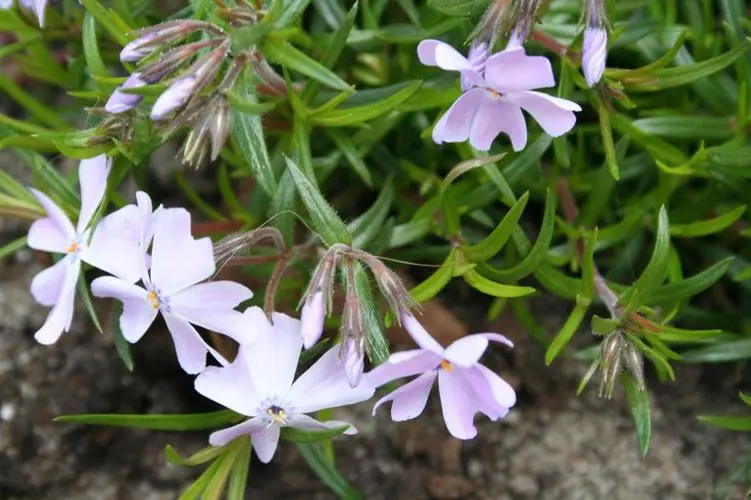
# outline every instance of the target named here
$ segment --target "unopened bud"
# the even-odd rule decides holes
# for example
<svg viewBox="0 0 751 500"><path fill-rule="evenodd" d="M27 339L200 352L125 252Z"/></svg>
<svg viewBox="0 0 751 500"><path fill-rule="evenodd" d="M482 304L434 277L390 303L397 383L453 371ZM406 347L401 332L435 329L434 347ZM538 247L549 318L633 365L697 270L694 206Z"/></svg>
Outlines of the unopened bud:
<svg viewBox="0 0 751 500"><path fill-rule="evenodd" d="M369 254L363 252L357 257L369 267L374 277L380 291L389 304L394 314L400 317L400 312L418 307L414 299L406 288L397 274L386 266L381 260Z"/></svg>
<svg viewBox="0 0 751 500"><path fill-rule="evenodd" d="M123 62L137 62L154 52L159 47L156 45L144 45L148 42L152 40L158 35L155 31L151 33L148 33L126 44L120 52L120 60Z"/></svg>
<svg viewBox="0 0 751 500"><path fill-rule="evenodd" d="M333 286L334 282L337 256L337 249L332 247L325 254L314 271L304 295L301 316L303 343L306 349L312 347L320 338L323 332L324 321L326 316L331 311L331 302L333 298ZM345 305L345 316L348 309ZM348 294L348 300L352 294Z"/></svg>
<svg viewBox="0 0 751 500"><path fill-rule="evenodd" d="M301 311L301 331L304 348L308 349L314 345L320 338L323 332L326 310L324 294L322 290L318 289L308 297L305 301Z"/></svg>
<svg viewBox="0 0 751 500"><path fill-rule="evenodd" d="M135 108L144 98L140 95L122 92L123 89L137 88L145 86L148 82L143 79L140 73L137 72L130 75L121 86L116 89L112 94L105 105L105 109L109 112L115 114L122 113Z"/></svg>
<svg viewBox="0 0 751 500"><path fill-rule="evenodd" d="M586 0L587 8L586 16L587 20L586 27L583 35L582 56L582 69L587 83L589 87L593 87L601 78L605 70L607 54L607 46L608 36L606 28L606 16L604 0Z"/></svg>
<svg viewBox="0 0 751 500"><path fill-rule="evenodd" d="M197 78L193 75L190 75L180 78L174 81L165 92L160 95L153 107L151 113L152 120L158 121L163 119L172 112L184 106L195 90Z"/></svg>
<svg viewBox="0 0 751 500"><path fill-rule="evenodd" d="M608 336L601 345L601 354L602 378L600 388L600 397L604 397L611 398L614 391L616 380L622 369L622 357L623 337L620 331L616 331Z"/></svg>
<svg viewBox="0 0 751 500"><path fill-rule="evenodd" d="M342 355L344 359L345 373L348 383L353 388L358 386L362 378L364 370L364 335L358 339L351 337L343 339L342 344Z"/></svg>
<svg viewBox="0 0 751 500"><path fill-rule="evenodd" d="M210 119L208 127L210 136L211 154L211 160L215 161L218 157L229 135L231 123L231 113L229 105L224 96L210 101Z"/></svg>
<svg viewBox="0 0 751 500"><path fill-rule="evenodd" d="M625 342L625 345L623 349L623 355L625 367L636 383L639 390L644 390L646 387L644 376L643 363L643 356L640 350L631 342Z"/></svg>

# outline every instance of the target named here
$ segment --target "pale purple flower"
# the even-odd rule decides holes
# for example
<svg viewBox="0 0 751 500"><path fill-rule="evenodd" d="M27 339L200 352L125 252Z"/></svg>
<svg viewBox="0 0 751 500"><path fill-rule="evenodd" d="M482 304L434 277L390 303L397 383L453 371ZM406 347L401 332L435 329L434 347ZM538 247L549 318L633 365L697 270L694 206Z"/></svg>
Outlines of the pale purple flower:
<svg viewBox="0 0 751 500"><path fill-rule="evenodd" d="M123 62L137 62L155 51L158 47L157 44L144 46L144 44L153 39L158 35L158 32L149 32L125 45L121 51L120 56L120 60Z"/></svg>
<svg viewBox="0 0 751 500"><path fill-rule="evenodd" d="M214 446L223 446L239 436L250 434L253 448L261 461L267 463L273 458L279 441L281 426L313 431L348 426L344 434L356 434L356 430L350 423L334 420L321 422L307 415L319 410L349 405L369 399L375 391L363 385L351 389L346 380L337 345L330 349L304 373L294 380L302 347L299 321L284 314L276 313L272 315L273 325L259 307L251 307L244 314L260 331L258 338L253 344L241 346L237 358L229 365L222 367L209 367L195 379L195 388L199 393L236 412L252 418L234 426L212 433L208 441Z"/></svg>
<svg viewBox="0 0 751 500"><path fill-rule="evenodd" d="M142 265L144 287L116 277L97 278L91 285L92 293L98 297L110 297L122 301L124 309L119 323L124 337L130 344L139 341L160 312L174 341L179 364L187 373L196 374L205 368L207 351L221 363L226 363L223 357L207 344L196 330L195 325L226 335L243 344L252 339L253 325L249 325L245 316L233 308L252 297L252 292L243 285L227 281L201 282L211 277L216 271L212 243L209 238L192 239L190 214L184 209L160 209L153 226L153 241L149 272ZM147 219L141 226L141 242L149 240L150 206L142 206L141 211Z"/></svg>
<svg viewBox="0 0 751 500"><path fill-rule="evenodd" d="M151 113L151 119L157 121L162 120L170 113L186 104L195 91L198 83L198 78L194 75L189 75L177 79L160 95L154 104Z"/></svg>
<svg viewBox="0 0 751 500"><path fill-rule="evenodd" d="M420 348L392 354L386 362L365 375L363 384L378 387L396 379L413 375L419 376L381 399L374 405L373 414L385 402L392 401L391 416L394 421L403 421L415 418L424 411L433 384L437 377L444 421L450 433L458 439L472 439L478 434L473 421L476 413L482 413L492 420L497 420L505 416L517 400L513 388L497 375L478 362L491 340L513 346L507 338L499 334L485 333L465 336L444 349L422 326L412 314L402 312L402 323Z"/></svg>
<svg viewBox="0 0 751 500"><path fill-rule="evenodd" d="M486 63L484 75L477 71L471 62L450 46L442 42L434 40L425 40L418 45L418 56L423 64L439 67L446 70L459 71L464 78L474 86L457 99L434 127L432 136L435 143L468 141L475 149L487 151L498 134L505 133L510 137L513 149L518 152L525 147L527 140L527 129L522 109L528 112L540 125L545 132L554 137L561 136L573 128L576 118L573 111L581 111L580 106L574 102L537 92L532 89L554 87L555 81L550 62L544 57L527 55L521 46L515 45L489 57Z"/></svg>
<svg viewBox="0 0 751 500"><path fill-rule="evenodd" d="M326 311L325 298L322 289L318 288L312 292L310 296L305 301L301 310L301 333L305 349L312 347L320 338L323 332Z"/></svg>
<svg viewBox="0 0 751 500"><path fill-rule="evenodd" d="M106 111L116 114L122 113L133 109L142 101L143 97L139 95L130 93L122 92L123 89L139 88L149 84L142 77L139 72L135 72L128 77L121 86L114 91L105 105Z"/></svg>
<svg viewBox="0 0 751 500"><path fill-rule="evenodd" d="M589 87L593 87L601 78L605 70L607 54L607 44L608 36L605 27L587 27L584 32L583 36L582 55L582 69L587 83Z"/></svg>
<svg viewBox="0 0 751 500"><path fill-rule="evenodd" d="M31 227L28 236L28 245L33 249L65 255L60 261L36 275L31 284L31 293L40 304L53 308L35 337L41 344L51 344L57 341L61 334L69 330L73 315L77 281L80 274L82 261L119 277L125 281L136 282L140 273L137 242L133 237L133 232L128 229L135 207L125 207L102 219L92 236L88 227L104 196L110 167L110 159L103 155L80 162L79 175L82 202L76 228L61 209L45 194L33 189L31 191L45 210L48 216L35 222Z"/></svg>

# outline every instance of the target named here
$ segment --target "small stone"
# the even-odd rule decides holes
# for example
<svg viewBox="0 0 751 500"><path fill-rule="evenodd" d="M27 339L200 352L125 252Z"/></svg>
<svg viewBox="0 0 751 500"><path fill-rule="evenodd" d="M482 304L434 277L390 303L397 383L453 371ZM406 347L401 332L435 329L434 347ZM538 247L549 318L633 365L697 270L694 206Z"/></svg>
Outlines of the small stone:
<svg viewBox="0 0 751 500"><path fill-rule="evenodd" d="M11 403L3 403L0 407L0 420L7 422L9 422L13 420L16 414L16 410L15 406Z"/></svg>

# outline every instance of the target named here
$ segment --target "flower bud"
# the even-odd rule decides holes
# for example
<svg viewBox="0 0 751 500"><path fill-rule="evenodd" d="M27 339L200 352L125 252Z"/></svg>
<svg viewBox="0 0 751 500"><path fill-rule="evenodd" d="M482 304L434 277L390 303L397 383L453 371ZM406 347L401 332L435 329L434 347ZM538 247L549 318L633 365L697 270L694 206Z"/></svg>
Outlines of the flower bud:
<svg viewBox="0 0 751 500"><path fill-rule="evenodd" d="M166 91L159 96L152 109L151 114L152 120L156 121L163 120L168 114L185 105L188 100L194 93L196 87L197 79L194 75L189 75L175 80Z"/></svg>
<svg viewBox="0 0 751 500"><path fill-rule="evenodd" d="M583 37L582 56L582 69L587 83L589 87L593 87L601 78L605 70L607 53L607 31L603 28L587 28L584 33Z"/></svg>
<svg viewBox="0 0 751 500"><path fill-rule="evenodd" d="M105 109L110 113L117 114L133 109L142 101L143 97L139 95L122 92L121 89L137 88L145 86L148 82L144 80L139 72L135 72L128 77L123 84L114 91L105 105Z"/></svg>
<svg viewBox="0 0 751 500"><path fill-rule="evenodd" d="M157 49L159 45L144 45L148 42L152 40L157 36L157 32L150 32L126 44L120 53L120 60L123 62L137 62L149 55Z"/></svg>
<svg viewBox="0 0 751 500"><path fill-rule="evenodd" d="M348 383L353 388L358 386L362 378L364 370L364 336L357 339L350 337L342 340L342 356L344 357L345 373Z"/></svg>
<svg viewBox="0 0 751 500"><path fill-rule="evenodd" d="M604 397L611 398L614 391L616 380L622 369L622 350L624 342L623 337L620 331L615 331L604 340L601 345L601 355L602 377L600 388L600 397Z"/></svg>
<svg viewBox="0 0 751 500"><path fill-rule="evenodd" d="M322 336L326 312L325 299L321 288L311 294L304 303L301 312L301 332L304 348L308 349L314 345Z"/></svg>
<svg viewBox="0 0 751 500"><path fill-rule="evenodd" d="M399 318L401 311L408 310L417 307L417 303L406 288L397 274L386 266L381 260L365 252L359 252L357 257L369 267L373 275L381 293L387 301L394 314Z"/></svg>
<svg viewBox="0 0 751 500"><path fill-rule="evenodd" d="M627 370L637 384L637 385L640 390L644 390L646 386L644 378L643 363L643 356L640 350L631 342L625 342L625 345L623 349L623 353L624 363Z"/></svg>

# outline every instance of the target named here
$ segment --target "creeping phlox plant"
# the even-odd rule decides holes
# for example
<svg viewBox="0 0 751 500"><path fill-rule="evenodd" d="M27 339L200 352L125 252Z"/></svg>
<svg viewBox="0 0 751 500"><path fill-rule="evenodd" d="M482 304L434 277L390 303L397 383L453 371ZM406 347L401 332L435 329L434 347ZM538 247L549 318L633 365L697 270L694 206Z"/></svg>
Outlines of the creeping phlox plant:
<svg viewBox="0 0 751 500"><path fill-rule="evenodd" d="M444 345L426 331L422 303L466 285L487 302L478 302L491 321L510 308L552 364L581 329L576 358L589 363L578 392L599 372L599 395L610 398L621 381L633 414L639 450L646 454L650 437L649 398L643 360L646 356L660 381L676 379L672 362L734 361L751 356L745 303L750 274L745 215L751 152L747 143L751 66L743 1L719 1L725 32L714 21L711 1L618 2L598 0L498 0L302 1L192 0L172 11L157 1L11 1L0 1L0 30L12 33L0 51L0 91L15 102L20 118L0 114L0 148L12 148L33 172L34 188L0 171L0 215L33 220L27 235L0 248L2 258L25 246L51 254L51 265L32 278L31 293L50 312L34 338L49 346L72 334L73 317L85 308L96 328L113 335L119 356L132 371L131 345L148 335L169 334L179 367L194 378L195 391L226 409L200 415L68 415L59 421L160 429L210 429L209 447L184 460L168 447L169 461L191 465L213 462L182 497L213 497L243 498L252 449L261 462L271 462L281 439L295 442L314 471L341 498L359 497L331 461L332 438L356 434L355 424L332 418L332 409L371 400L373 414L387 403L394 423L421 416L436 384L446 431L460 440L477 438L476 421L503 419L516 404L516 391L481 359L488 349L508 352L514 343L501 333L476 333ZM180 167L160 190L151 174L153 151L173 140L181 144L178 160L219 186L204 199ZM573 304L559 332L545 332L530 310L531 297L549 293ZM60 113L22 85L29 78L64 89L76 102ZM390 354L383 325L402 325L417 347ZM151 200L175 185L194 210ZM59 172L45 155L52 152L81 161L70 175ZM723 427L748 431L751 421L744 417L702 417ZM405 273L427 265L433 273L409 289ZM113 319L103 328L98 315L107 307ZM606 69L609 47L619 67ZM326 326L339 325L337 335L325 336ZM590 331L597 342L583 348ZM264 289L255 296L245 283ZM159 316L167 328L152 327ZM527 234L539 226L534 243Z"/></svg>

